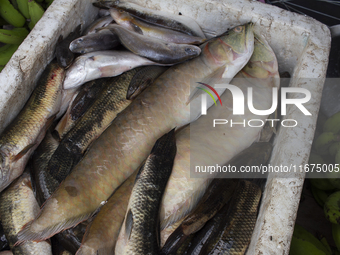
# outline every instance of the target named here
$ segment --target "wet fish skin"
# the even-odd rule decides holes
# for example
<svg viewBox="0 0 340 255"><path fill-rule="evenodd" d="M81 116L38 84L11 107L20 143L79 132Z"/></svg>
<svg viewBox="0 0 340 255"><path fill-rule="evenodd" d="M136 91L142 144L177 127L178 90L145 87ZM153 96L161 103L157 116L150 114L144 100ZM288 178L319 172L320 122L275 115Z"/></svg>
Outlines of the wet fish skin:
<svg viewBox="0 0 340 255"><path fill-rule="evenodd" d="M190 162L195 162L196 166L224 165L232 158L256 141L260 137L261 128L245 127L236 126L228 127L228 132L224 132L226 127L222 125L217 125L212 131L211 126L214 119L227 119L231 118L235 121L240 121L252 119L260 116L252 114L248 109L243 116L238 117L233 115L232 110L232 97L230 91L226 91L221 97L223 105L209 108L207 115L201 117L190 125L190 134L186 127L178 134L177 141L178 155L181 155L175 162L174 168L164 195L163 204L161 208L161 229L171 225L187 215L195 206L203 194L214 174L206 173L199 173L199 178L190 178L190 173L186 170L191 168L191 173L195 175L195 170ZM253 87L253 97L255 109L269 109L271 106L271 101L272 87L280 88L276 58L274 52L265 50L267 46L261 43L256 38L254 53L248 64L239 72L231 83L241 89L246 96L248 87ZM268 51L263 57L261 62L259 53ZM267 116L261 116L261 117L264 122ZM206 155L206 150L210 150L209 156ZM180 190L181 196L176 195Z"/></svg>
<svg viewBox="0 0 340 255"><path fill-rule="evenodd" d="M250 35L246 41L245 34L240 34L240 39L237 43L242 42L244 46L244 52L239 54L234 59L233 47L235 40L228 40L231 34L238 33L239 29L233 30L228 34L206 43L203 53L199 57L181 64L171 67L156 80L153 85L148 88L139 96L118 116L112 124L93 144L91 149L49 199L45 203L40 215L32 222L28 223L18 236L21 241L28 240L43 240L90 217L112 193L140 164L147 156L157 138L169 131L175 126L181 127L192 120L191 115L199 116L200 109L192 113L189 105L186 103L191 93L191 79L201 79L205 77L213 77L217 78L226 77L230 78L242 68L249 59L253 48L253 41ZM252 34L252 27L247 25L242 27ZM195 104L194 100L189 104ZM58 208L54 207L58 203Z"/></svg>
<svg viewBox="0 0 340 255"><path fill-rule="evenodd" d="M161 254L170 254L174 252L183 244L188 236L195 233L203 227L205 223L215 215L230 199L238 183L238 180L232 179L219 179L217 178L212 181L208 187L204 195L195 209L189 214L175 231L170 235L162 249Z"/></svg>
<svg viewBox="0 0 340 255"><path fill-rule="evenodd" d="M197 46L184 44L169 43L156 38L152 38L133 32L122 27L117 25L111 25L107 27L112 31L116 33L122 45L134 53L142 57L144 57L158 63L165 64L172 64L179 63L192 58L197 57L201 53L201 49Z"/></svg>
<svg viewBox="0 0 340 255"><path fill-rule="evenodd" d="M126 51L97 51L95 52L87 53L83 55L78 57L67 71L65 79L63 86L64 89L68 89L78 87L88 81L97 79L99 78L116 76L124 72L139 66L152 65L162 65L136 55L130 52Z"/></svg>
<svg viewBox="0 0 340 255"><path fill-rule="evenodd" d="M197 255L201 254L204 245L206 245L209 239L209 237L214 235L218 231L218 227L225 218L230 206L230 201L222 207L220 211L217 212L215 216L204 225L203 228L193 235L192 242L191 240L191 245L186 248L184 254L188 254Z"/></svg>
<svg viewBox="0 0 340 255"><path fill-rule="evenodd" d="M238 183L238 180L226 178L221 173L221 176L217 176L209 185L204 195L196 207L184 220L181 224L171 235L166 242L162 250L162 254L170 254L174 252L178 249L188 236L196 232L203 227L205 223L209 220L229 201ZM272 148L272 144L268 142L256 142L244 150L231 159L227 164L239 168L242 166L257 166L264 165L268 160L271 154Z"/></svg>
<svg viewBox="0 0 340 255"><path fill-rule="evenodd" d="M19 114L5 130L0 137L0 191L7 187L10 183L22 173L27 162L30 156L34 150L42 140L46 131L51 124L59 110L61 103L61 97L62 85L64 78L65 72L63 68L58 66L57 61L52 61L46 68L42 74L31 96L26 104Z"/></svg>
<svg viewBox="0 0 340 255"><path fill-rule="evenodd" d="M74 40L70 43L69 48L73 53L78 53L82 54L97 51L106 50L110 50L121 44L120 43L117 35L113 33L108 29L103 29L101 30L100 30L95 33L91 33L78 38Z"/></svg>
<svg viewBox="0 0 340 255"><path fill-rule="evenodd" d="M141 68L134 76L131 81L127 92L126 99L130 100L134 99L145 89L149 86L162 74L168 69L168 67L156 66L148 66Z"/></svg>
<svg viewBox="0 0 340 255"><path fill-rule="evenodd" d="M76 27L74 31L69 34L64 40L62 36L61 35L58 42L56 46L56 56L58 63L61 67L67 68L72 64L74 57L74 55L72 51L70 51L69 47L71 42L75 39L79 37L81 33L81 25L80 25Z"/></svg>
<svg viewBox="0 0 340 255"><path fill-rule="evenodd" d="M96 33L96 29L104 27L108 25L113 22L113 19L110 15L99 18L92 23L84 30L83 35L87 35L91 34Z"/></svg>
<svg viewBox="0 0 340 255"><path fill-rule="evenodd" d="M38 243L29 241L19 246L14 246L17 240L17 234L24 224L35 217L40 209L37 202L35 199L31 185L30 178L28 173L24 173L22 176L0 195L0 209L4 230L12 252L16 255L52 255L51 245L46 241L40 242Z"/></svg>
<svg viewBox="0 0 340 255"><path fill-rule="evenodd" d="M61 140L76 123L79 118L83 116L83 115L91 106L100 93L102 89L106 84L99 79L97 79L86 83L78 89L79 91L71 102L66 112L55 128L55 130L58 134L58 136Z"/></svg>
<svg viewBox="0 0 340 255"><path fill-rule="evenodd" d="M220 254L243 255L248 247L256 221L258 207L261 196L261 189L256 185L248 181L241 180L233 198L232 199L227 213L218 227L217 235L211 235L204 246L202 248L200 254L207 254L211 255L216 253Z"/></svg>
<svg viewBox="0 0 340 255"><path fill-rule="evenodd" d="M32 159L30 165L30 171L32 182L32 186L35 191L36 198L40 206L48 199L50 192L48 191L50 182L55 182L55 180L51 179L49 175L45 171L48 163L54 152L59 145L59 141L53 137L50 131L47 131L45 137L33 154ZM55 185L59 185L56 182Z"/></svg>
<svg viewBox="0 0 340 255"><path fill-rule="evenodd" d="M126 108L132 101L126 99L126 95L130 82L134 76L142 67L139 67L126 72L117 77L105 78L99 79L96 83L104 83L100 93L89 109L78 120L74 127L65 135L48 163L46 171L48 171L51 177L61 183L67 176L73 168L80 160L84 155L89 146L96 140L112 122L120 112ZM54 191L59 185L50 188Z"/></svg>
<svg viewBox="0 0 340 255"><path fill-rule="evenodd" d="M201 37L193 36L169 29L147 23L142 21L135 18L127 12L113 8L111 8L110 11L111 16L113 17L117 24L129 30L143 35L152 37L163 40L167 42L181 44L199 44L203 43L206 39Z"/></svg>
<svg viewBox="0 0 340 255"><path fill-rule="evenodd" d="M197 36L205 38L205 36L198 24L197 25L196 21L188 17L177 15L172 14L167 12L157 11L143 7L133 3L114 1L101 1L93 3L96 7L105 8L116 8L121 9L128 12L132 15L138 18L147 22L185 33L193 36Z"/></svg>
<svg viewBox="0 0 340 255"><path fill-rule="evenodd" d="M82 244L76 255L84 255L99 254L97 255L113 254L117 238L125 216L127 209L129 200L131 193L138 171L136 170L112 195L108 200L106 204L100 209L100 211L88 227L85 234Z"/></svg>
<svg viewBox="0 0 340 255"><path fill-rule="evenodd" d="M128 238L127 246L123 254L159 254L160 249L159 245L159 232L156 230L159 229L159 207L161 203L162 195L165 189L169 177L171 173L176 152L176 147L175 134L174 129L160 138L159 138L152 149L150 154L143 165L139 170L136 179L135 184L132 190L128 206L128 210L122 227L124 228Z"/></svg>

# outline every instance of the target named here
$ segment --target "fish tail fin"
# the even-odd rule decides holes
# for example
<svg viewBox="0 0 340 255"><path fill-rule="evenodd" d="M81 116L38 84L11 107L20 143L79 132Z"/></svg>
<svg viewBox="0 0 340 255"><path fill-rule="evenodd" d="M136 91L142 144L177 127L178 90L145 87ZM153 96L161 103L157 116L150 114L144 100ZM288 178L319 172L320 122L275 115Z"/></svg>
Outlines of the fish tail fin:
<svg viewBox="0 0 340 255"><path fill-rule="evenodd" d="M45 240L62 231L73 227L77 225L81 222L84 221L90 217L91 217L92 213L88 214L82 215L81 216L72 218L61 222L52 226L46 228L41 231L37 232L36 232L32 229L34 226L35 221L36 223L36 219L25 224L22 228L18 233L18 240L15 245L18 245L26 241L41 241Z"/></svg>
<svg viewBox="0 0 340 255"><path fill-rule="evenodd" d="M177 227L173 233L169 236L161 250L161 255L166 254L172 254L172 252L174 252L178 250L178 249L185 240L186 236L187 237L183 232L183 228L180 226L178 227Z"/></svg>

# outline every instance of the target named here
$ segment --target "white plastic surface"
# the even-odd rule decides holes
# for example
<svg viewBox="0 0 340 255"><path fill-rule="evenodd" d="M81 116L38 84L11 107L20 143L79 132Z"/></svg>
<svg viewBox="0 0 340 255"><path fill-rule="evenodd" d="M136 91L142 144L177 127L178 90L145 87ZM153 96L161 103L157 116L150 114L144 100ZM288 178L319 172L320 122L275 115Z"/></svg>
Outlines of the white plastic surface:
<svg viewBox="0 0 340 255"><path fill-rule="evenodd" d="M177 14L181 14L196 19L208 37L225 32L228 28L251 21L256 24L255 29L265 37L277 55L280 71L289 71L293 78L289 86L307 88L305 83L299 78L320 78L308 84L308 90L312 93L312 98L305 106L312 114L312 118L293 129L281 129L275 141L275 145L270 163L278 165L299 165L307 163L312 143L325 75L327 67L330 44L330 32L328 28L315 20L255 1L241 0L237 1L231 0L218 1L214 0L141 0L134 3L158 10L160 9ZM34 87L34 82L47 64L53 57L55 45L60 34L66 35L80 23L87 24L93 20L97 13L97 9L90 4L94 1L74 0L54 0L54 2L12 58L10 62L0 74L0 132L21 109ZM292 174L289 178L275 178L275 175L269 175L256 226L249 249L247 254L288 254L292 234L304 179L304 174ZM301 112L296 108L289 108L286 119L298 119Z"/></svg>

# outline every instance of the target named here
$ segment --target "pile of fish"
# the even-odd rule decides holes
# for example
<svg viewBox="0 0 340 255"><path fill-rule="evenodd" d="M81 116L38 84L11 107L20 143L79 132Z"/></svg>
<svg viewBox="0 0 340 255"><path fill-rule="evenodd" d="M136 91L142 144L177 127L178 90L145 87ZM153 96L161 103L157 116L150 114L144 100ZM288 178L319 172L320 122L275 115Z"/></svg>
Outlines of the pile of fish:
<svg viewBox="0 0 340 255"><path fill-rule="evenodd" d="M254 33L252 23L240 25L216 37L207 39L195 21L189 18L151 10L126 2L100 1L94 3L104 15L84 30L82 35L80 26L65 39L60 38L56 50L56 58L46 67L25 107L0 136L0 208L1 222L10 250L15 254L216 254L244 254L249 244L256 220L264 181L225 178L217 175L204 175L200 178L190 178L190 161L196 165L263 165L268 161L272 148L270 141L273 130L260 127L247 128L240 126L226 127L220 124L212 129L212 120L232 117L232 94L224 89L215 88L224 105L214 105L213 99L207 99L208 114L201 116L200 97L202 90L191 82L223 81L235 85L247 95L249 87L253 89L253 105L257 110L269 109L271 105L271 89L279 86L278 64L274 53L264 38ZM264 121L269 116L256 116L248 110L242 117L247 121L255 117Z"/></svg>

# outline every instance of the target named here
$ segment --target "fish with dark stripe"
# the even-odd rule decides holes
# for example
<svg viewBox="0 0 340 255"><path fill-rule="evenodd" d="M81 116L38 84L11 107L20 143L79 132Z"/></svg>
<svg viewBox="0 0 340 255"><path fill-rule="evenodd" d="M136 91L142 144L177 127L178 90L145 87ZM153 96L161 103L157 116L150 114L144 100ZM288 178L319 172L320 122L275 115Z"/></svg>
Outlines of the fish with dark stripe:
<svg viewBox="0 0 340 255"><path fill-rule="evenodd" d="M175 134L174 129L157 140L150 154L138 172L135 183L129 202L127 213L122 228L125 232L125 236L128 240L124 250L121 254L153 254L158 255L160 251L159 234L159 210L163 194L168 180L171 173L176 152ZM121 253L116 250L116 255Z"/></svg>

